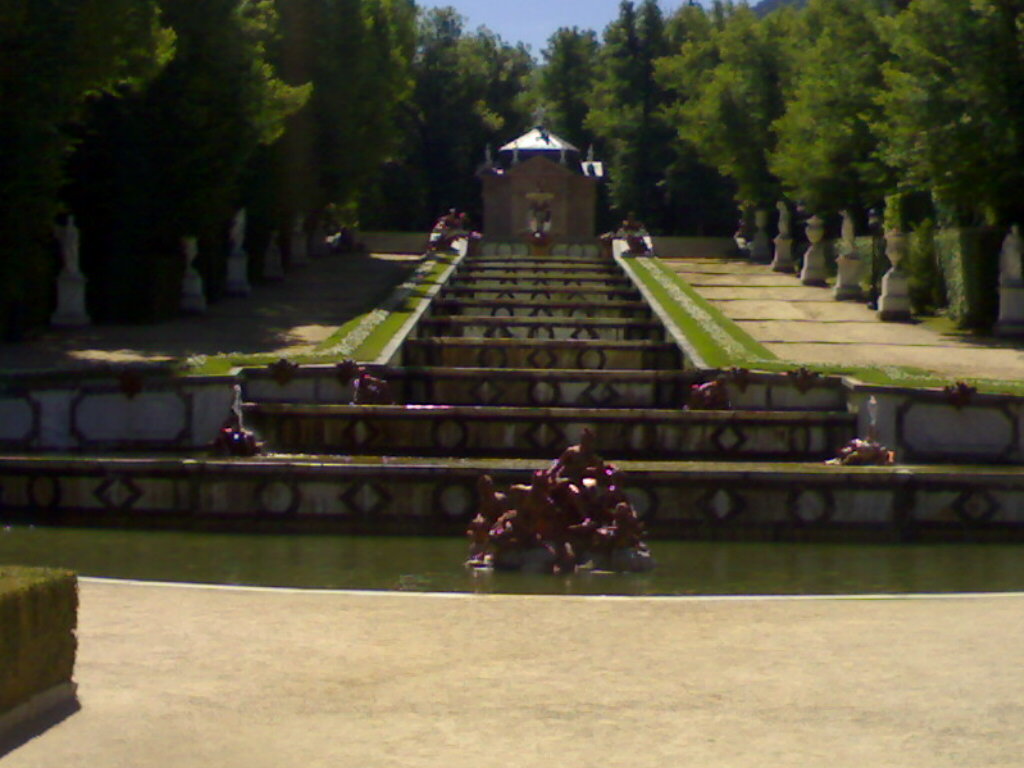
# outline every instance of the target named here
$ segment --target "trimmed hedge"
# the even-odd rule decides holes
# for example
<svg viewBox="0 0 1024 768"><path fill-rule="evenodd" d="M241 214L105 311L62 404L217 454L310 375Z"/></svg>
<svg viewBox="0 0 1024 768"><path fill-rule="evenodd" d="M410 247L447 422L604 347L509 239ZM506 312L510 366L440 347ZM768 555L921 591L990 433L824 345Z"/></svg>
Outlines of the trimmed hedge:
<svg viewBox="0 0 1024 768"><path fill-rule="evenodd" d="M999 255L1003 234L999 230L987 228L950 228L939 230L935 236L935 246L941 266L946 287L949 317L961 328L978 329L991 328L998 316L998 283Z"/></svg>
<svg viewBox="0 0 1024 768"><path fill-rule="evenodd" d="M60 570L0 566L0 715L55 686L70 681L72 677L77 647L76 630L78 604L77 579L73 572Z"/></svg>

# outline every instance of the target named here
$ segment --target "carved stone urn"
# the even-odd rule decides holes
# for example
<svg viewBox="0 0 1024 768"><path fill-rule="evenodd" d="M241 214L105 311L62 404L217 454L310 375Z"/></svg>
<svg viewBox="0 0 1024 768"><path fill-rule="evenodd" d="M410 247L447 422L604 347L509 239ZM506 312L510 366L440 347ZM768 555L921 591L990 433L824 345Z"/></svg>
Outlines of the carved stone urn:
<svg viewBox="0 0 1024 768"><path fill-rule="evenodd" d="M901 268L901 264L908 252L909 239L906 233L893 229L885 233L886 255L892 266L882 280L882 291L878 303L878 314L880 319L887 322L903 322L911 320L911 307L908 286L908 277Z"/></svg>
<svg viewBox="0 0 1024 768"><path fill-rule="evenodd" d="M825 245L823 241L825 230L824 222L819 216L813 215L806 224L806 235L810 244L804 256L804 262L800 277L802 284L812 286L825 286L827 282L827 273L825 263Z"/></svg>

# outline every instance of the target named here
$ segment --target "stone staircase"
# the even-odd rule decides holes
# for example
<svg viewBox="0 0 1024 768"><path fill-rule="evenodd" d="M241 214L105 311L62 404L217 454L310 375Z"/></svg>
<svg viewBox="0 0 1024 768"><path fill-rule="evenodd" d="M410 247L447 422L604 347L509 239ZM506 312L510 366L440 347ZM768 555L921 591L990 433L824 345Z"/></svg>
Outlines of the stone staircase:
<svg viewBox="0 0 1024 768"><path fill-rule="evenodd" d="M593 248L544 258L510 255L467 256L404 343L397 364L377 372L391 382L401 406L363 406L326 402L249 401L245 412L273 451L292 454L473 459L553 459L588 427L596 431L598 450L611 461L822 461L855 434L855 418L843 408L825 411L813 404L808 408L695 411L683 410L690 387L706 374L686 369L683 355L618 263Z"/></svg>

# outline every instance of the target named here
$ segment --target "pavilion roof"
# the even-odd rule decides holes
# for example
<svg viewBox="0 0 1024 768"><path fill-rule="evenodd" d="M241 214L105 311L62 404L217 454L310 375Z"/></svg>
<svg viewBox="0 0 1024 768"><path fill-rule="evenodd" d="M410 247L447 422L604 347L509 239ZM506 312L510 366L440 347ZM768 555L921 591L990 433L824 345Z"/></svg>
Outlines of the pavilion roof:
<svg viewBox="0 0 1024 768"><path fill-rule="evenodd" d="M578 148L563 139L552 133L542 126L536 126L531 130L500 148L500 152L511 151L546 151L559 152L563 150L579 152Z"/></svg>

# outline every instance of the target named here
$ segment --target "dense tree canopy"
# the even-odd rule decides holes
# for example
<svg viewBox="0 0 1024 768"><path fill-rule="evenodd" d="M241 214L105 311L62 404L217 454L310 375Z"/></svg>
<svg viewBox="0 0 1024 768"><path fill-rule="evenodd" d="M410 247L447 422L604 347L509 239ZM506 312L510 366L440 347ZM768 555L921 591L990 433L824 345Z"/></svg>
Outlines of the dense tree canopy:
<svg viewBox="0 0 1024 768"><path fill-rule="evenodd" d="M769 205L783 194L819 212L876 204L895 191L910 190L936 202L948 221L1020 223L1024 204L1024 0L812 0L759 15L744 4L686 2L666 18L656 0L622 0L618 16L600 35L576 27L556 31L539 60L485 28L470 32L453 8L424 9L405 0L0 0L0 233L0 330L11 336L50 314L56 260L51 229L61 209L78 216L95 317L151 317L172 312L181 266L177 238L194 233L201 239L201 265L214 296L223 280L223 240L232 212L244 204L251 210L250 247L258 253L272 229L288 227L299 211L317 217L328 208L360 226L422 229L448 206L479 212L479 185L475 175L489 144L494 149L530 127L532 111L543 104L549 126L585 151L592 142L609 171L608 198L617 216L633 210L657 232L723 234L734 220L736 205ZM154 296L135 286L160 284Z"/></svg>
<svg viewBox="0 0 1024 768"><path fill-rule="evenodd" d="M590 108L590 95L594 87L600 47L596 34L590 30L583 30L574 27L558 29L552 36L543 52L544 63L538 74L538 91L546 110L550 128L584 151L594 142L594 136L586 127L586 121Z"/></svg>
<svg viewBox="0 0 1024 768"><path fill-rule="evenodd" d="M308 96L309 86L291 87L282 82L267 59L266 47L276 33L277 20L272 0L209 0L201 5L188 0L159 0L163 22L175 32L177 43L174 59L144 88L130 93L116 93L94 100L88 113L80 145L71 163L73 177L68 196L74 210L80 213L83 230L83 263L97 279L93 282L94 315L98 318L150 319L174 311L177 296L159 291L148 298L138 285L148 285L145 275L159 274L159 284L174 284L181 271L178 241L184 235L199 236L205 266L217 265L223 232L241 198L241 174L257 147L280 137L286 116L297 109ZM213 291L219 290L222 269L207 269Z"/></svg>
<svg viewBox="0 0 1024 768"><path fill-rule="evenodd" d="M702 157L736 184L738 198L745 203L763 205L771 203L780 193L778 178L770 171L768 159L777 143L772 124L783 115L785 88L791 73L789 54L793 27L792 13L786 9L761 20L746 6L732 7L718 6L709 36L685 41L677 54L659 63L659 79L676 97L673 107L680 137L694 145Z"/></svg>
<svg viewBox="0 0 1024 768"><path fill-rule="evenodd" d="M513 138L528 126L529 117L527 91L534 67L529 53L523 45L511 46L485 27L467 34L464 19L450 7L431 9L421 13L413 67L414 91L402 114L403 129L402 150L396 153L379 177L375 195L363 201L361 221L372 226L427 228L441 211L453 206L479 215L479 185L474 174L485 155L486 145Z"/></svg>
<svg viewBox="0 0 1024 768"><path fill-rule="evenodd" d="M890 17L882 27L895 56L885 69L886 88L878 94L885 111L881 132L886 159L904 172L904 185L930 189L958 220L1020 221L1024 206L1020 193L1024 186L1024 2L999 0L915 0L902 13Z"/></svg>
<svg viewBox="0 0 1024 768"><path fill-rule="evenodd" d="M16 337L30 324L41 322L50 311L48 282L57 267L51 248L53 219L60 207L58 194L63 178L63 163L71 142L62 127L74 119L86 97L117 87L137 86L157 72L173 50L173 35L159 25L157 5L145 0L51 0L0 0L0 201L0 315L0 333Z"/></svg>
<svg viewBox="0 0 1024 768"><path fill-rule="evenodd" d="M789 194L815 212L835 212L850 206L868 206L879 200L894 181L892 169L879 158L879 142L875 129L883 113L877 97L883 83L882 67L890 58L889 50L878 33L879 20L888 7L882 0L863 0L854 4L839 0L812 0L797 29L805 43L798 48L794 79L786 100L785 112L774 125L778 142L769 164Z"/></svg>

